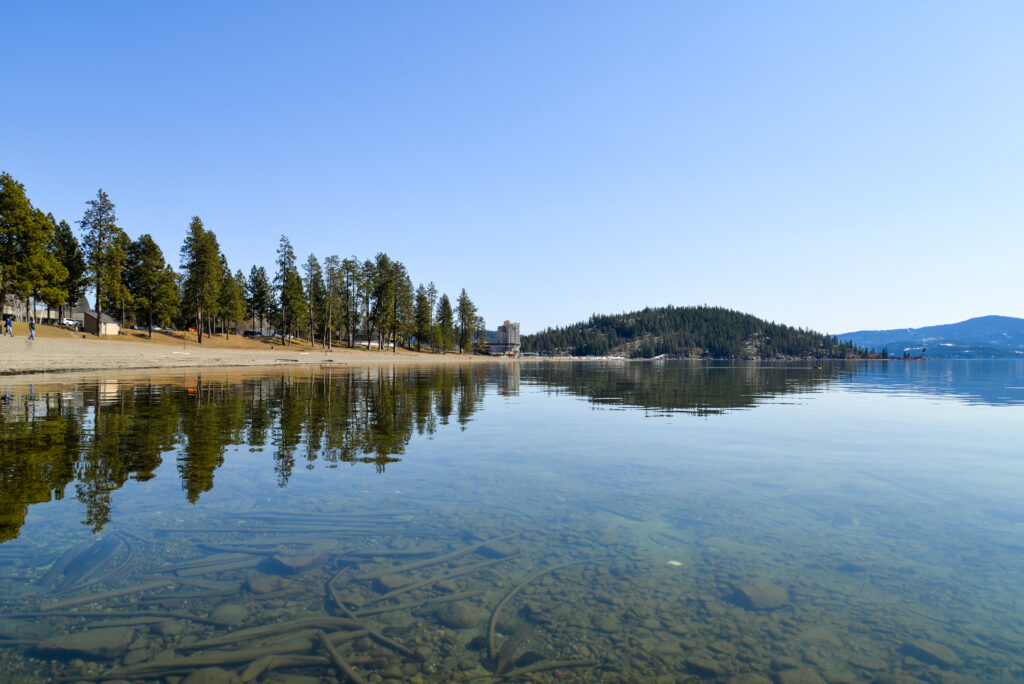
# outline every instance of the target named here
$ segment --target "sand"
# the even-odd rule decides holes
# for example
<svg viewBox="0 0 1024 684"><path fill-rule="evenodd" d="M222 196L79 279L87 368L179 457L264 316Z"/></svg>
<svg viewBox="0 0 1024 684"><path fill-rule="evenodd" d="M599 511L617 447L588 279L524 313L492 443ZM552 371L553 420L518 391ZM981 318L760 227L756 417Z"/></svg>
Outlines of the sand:
<svg viewBox="0 0 1024 684"><path fill-rule="evenodd" d="M204 340L203 344L166 335L145 341L141 336L122 335L115 338L101 339L91 335L76 335L53 329L38 332L35 340L28 340L25 335L0 338L0 375L19 375L40 373L173 368L273 366L301 367L305 366L380 365L484 363L501 360L472 355L420 353L406 350L397 352L353 349L335 347L329 354L319 347L311 348L308 344L283 346L235 337L232 341L224 341L223 337Z"/></svg>

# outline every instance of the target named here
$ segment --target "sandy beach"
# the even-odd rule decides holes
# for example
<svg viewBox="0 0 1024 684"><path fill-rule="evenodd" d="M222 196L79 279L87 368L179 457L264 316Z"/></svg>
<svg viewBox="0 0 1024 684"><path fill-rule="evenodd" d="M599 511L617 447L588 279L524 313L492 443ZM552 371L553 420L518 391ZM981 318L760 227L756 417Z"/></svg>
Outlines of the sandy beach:
<svg viewBox="0 0 1024 684"><path fill-rule="evenodd" d="M286 347L236 338L235 343L246 346L226 346L222 338L207 339L203 344L171 338L144 340L125 336L109 339L100 339L90 335L54 335L50 333L29 341L25 335L0 338L0 375L20 375L42 373L173 368L274 366L364 365L485 363L500 360L478 355L438 354L401 350L397 352L336 347L330 352L306 345L290 345Z"/></svg>

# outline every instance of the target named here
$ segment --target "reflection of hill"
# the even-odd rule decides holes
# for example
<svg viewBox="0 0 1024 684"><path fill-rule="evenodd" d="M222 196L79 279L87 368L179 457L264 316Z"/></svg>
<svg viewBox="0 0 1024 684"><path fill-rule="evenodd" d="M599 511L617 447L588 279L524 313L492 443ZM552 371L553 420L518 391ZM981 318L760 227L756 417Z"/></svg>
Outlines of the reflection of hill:
<svg viewBox="0 0 1024 684"><path fill-rule="evenodd" d="M526 382L584 397L597 404L616 405L685 412L701 415L720 413L726 410L752 407L771 397L787 393L815 391L836 380L848 366L840 364L827 364L820 370L806 364L761 366L751 363L653 362L583 362L585 363L523 364L522 377Z"/></svg>
<svg viewBox="0 0 1024 684"><path fill-rule="evenodd" d="M755 406L771 398L798 392L820 391L833 385L850 391L942 395L973 403L995 405L1024 403L1024 361L827 362L819 369L803 364L671 362L632 362L522 363L523 382L583 397L598 405L617 405L706 415Z"/></svg>
<svg viewBox="0 0 1024 684"><path fill-rule="evenodd" d="M333 463L370 463L381 472L401 454L414 433L431 434L454 417L463 428L483 401L485 371L459 367L424 374L411 369L381 369L302 376L249 377L241 381L205 380L199 375L185 385L166 383L83 383L72 390L33 394L31 387L4 397L0 414L0 542L16 537L31 504L62 498L68 485L74 483L75 497L86 506L85 524L98 531L110 518L112 494L129 480L150 480L168 452L174 453L185 496L192 502L214 486L214 474L230 445L247 444L254 447L271 446L279 483L286 484L298 458L310 464L318 459Z"/></svg>

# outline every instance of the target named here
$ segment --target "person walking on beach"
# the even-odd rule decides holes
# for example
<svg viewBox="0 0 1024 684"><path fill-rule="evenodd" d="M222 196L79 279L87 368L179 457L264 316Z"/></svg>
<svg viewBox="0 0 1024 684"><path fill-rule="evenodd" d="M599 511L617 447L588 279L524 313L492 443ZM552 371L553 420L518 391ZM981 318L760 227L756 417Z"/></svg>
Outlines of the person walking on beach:
<svg viewBox="0 0 1024 684"><path fill-rule="evenodd" d="M30 333L28 339L30 340L34 340L35 328L35 322L34 320L30 320L29 325L29 331Z"/></svg>
<svg viewBox="0 0 1024 684"><path fill-rule="evenodd" d="M4 319L4 331L3 335L5 336L9 335L13 338L12 322L10 316L6 316Z"/></svg>

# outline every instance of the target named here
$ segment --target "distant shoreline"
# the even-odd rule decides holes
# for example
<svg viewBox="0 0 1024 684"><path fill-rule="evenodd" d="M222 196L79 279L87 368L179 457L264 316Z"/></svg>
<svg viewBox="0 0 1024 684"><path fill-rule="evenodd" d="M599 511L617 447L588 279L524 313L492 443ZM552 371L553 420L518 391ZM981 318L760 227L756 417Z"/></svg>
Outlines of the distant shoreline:
<svg viewBox="0 0 1024 684"><path fill-rule="evenodd" d="M25 334L0 339L0 376L12 377L61 373L93 373L97 371L129 371L166 369L276 367L307 368L356 366L485 364L503 362L506 358L470 354L418 352L404 349L394 352L335 346L330 352L304 344L282 346L259 343L244 347L225 346L224 337L218 336L203 344L193 341L177 342L173 339L136 340L123 336L107 339L78 335L45 334L30 341ZM817 359L813 358L757 359L670 359L666 358L640 359L596 357L531 356L522 360L545 362L592 361L637 362L678 361L726 361L771 363L786 362L897 361L930 359Z"/></svg>

